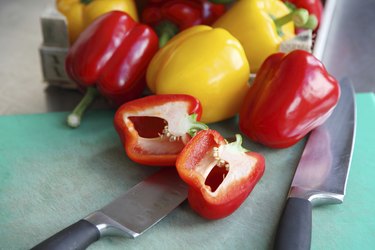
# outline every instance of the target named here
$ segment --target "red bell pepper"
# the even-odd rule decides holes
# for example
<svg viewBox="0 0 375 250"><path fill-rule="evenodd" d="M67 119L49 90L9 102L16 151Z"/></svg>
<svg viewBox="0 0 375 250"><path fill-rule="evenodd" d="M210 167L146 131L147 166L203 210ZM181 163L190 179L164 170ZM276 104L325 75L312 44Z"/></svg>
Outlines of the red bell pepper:
<svg viewBox="0 0 375 250"><path fill-rule="evenodd" d="M330 115L337 103L340 95L340 88L338 83L326 70L323 64L309 52L299 50L295 50L288 54L280 53L273 54L266 59L259 70L252 86L251 86L240 111L239 118L239 126L241 131L253 140L261 143L269 147L280 148L288 147L296 143L314 128L322 124Z"/></svg>
<svg viewBox="0 0 375 250"><path fill-rule="evenodd" d="M210 25L226 11L225 6L221 4L215 4L205 0L170 0L166 1L154 0L150 0L143 10L141 16L143 22L155 28L159 36L159 46L161 47L176 34L181 31L192 26L200 24Z"/></svg>
<svg viewBox="0 0 375 250"><path fill-rule="evenodd" d="M236 135L236 142L229 143L215 130L208 129L200 131L189 141L178 157L176 163L177 170L181 178L189 185L188 198L189 203L193 210L203 217L209 219L219 219L227 216L233 213L241 205L251 192L264 173L265 165L265 161L263 156L257 153L248 151L241 146L242 138L240 135Z"/></svg>
<svg viewBox="0 0 375 250"><path fill-rule="evenodd" d="M135 162L146 165L155 166L174 166L177 156L194 134L199 130L208 128L205 124L199 122L202 112L202 108L199 100L192 96L180 94L172 94L170 95L153 95L141 98L125 103L117 110L114 120L115 127L122 141L125 150L129 158Z"/></svg>
<svg viewBox="0 0 375 250"><path fill-rule="evenodd" d="M81 89L87 89L86 94L82 101L68 118L68 124L73 127L79 126L81 117L84 111L94 98L98 92L109 100L113 105L118 106L125 102L139 97L143 91L146 85L145 74L147 67L151 59L158 49L158 39L156 34L150 27L136 22L126 13L119 11L113 11L99 17L89 26L84 30L70 49L67 56L66 63L66 70L71 79L76 82Z"/></svg>
<svg viewBox="0 0 375 250"><path fill-rule="evenodd" d="M302 8L307 10L309 12L310 16L309 18L315 18L317 23L317 24L316 28L312 31L316 32L322 19L323 8L323 4L321 0L284 0L282 1L286 3L293 9ZM297 33L299 33L302 29L297 28Z"/></svg>

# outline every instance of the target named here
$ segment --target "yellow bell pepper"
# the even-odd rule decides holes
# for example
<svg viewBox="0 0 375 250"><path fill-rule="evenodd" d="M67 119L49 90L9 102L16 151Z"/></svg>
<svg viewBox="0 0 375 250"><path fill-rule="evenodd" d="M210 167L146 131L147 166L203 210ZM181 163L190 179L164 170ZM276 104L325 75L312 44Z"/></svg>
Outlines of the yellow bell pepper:
<svg viewBox="0 0 375 250"><path fill-rule="evenodd" d="M179 33L166 44L163 48L159 50L151 61L148 68L146 76L149 89L154 93L159 94L189 94L199 99L202 105L203 112L201 121L207 123L217 122L233 116L238 112L248 89L247 81L249 77L250 69L245 53L239 41L226 30L219 28L214 28L203 25L198 25L187 29Z"/></svg>
<svg viewBox="0 0 375 250"><path fill-rule="evenodd" d="M103 14L110 11L115 10L120 10L125 12L131 16L134 20L138 21L138 17L137 10L134 0L56 0L56 6L59 11L67 18L70 43L72 44L76 40L79 35L94 19Z"/></svg>
<svg viewBox="0 0 375 250"><path fill-rule="evenodd" d="M252 73L256 73L265 59L270 55L277 52L282 41L295 37L294 26L294 22L302 27L308 20L308 12L305 10L296 10L296 12L291 13L290 9L281 1L277 0L242 0L236 2L230 9L213 24L213 27L219 27L227 30L239 40L244 48L251 67Z"/></svg>

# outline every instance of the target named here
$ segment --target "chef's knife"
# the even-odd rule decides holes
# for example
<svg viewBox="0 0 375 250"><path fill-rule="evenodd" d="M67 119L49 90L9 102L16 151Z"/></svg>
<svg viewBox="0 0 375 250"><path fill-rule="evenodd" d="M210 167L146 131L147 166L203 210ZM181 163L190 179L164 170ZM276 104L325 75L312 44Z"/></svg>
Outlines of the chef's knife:
<svg viewBox="0 0 375 250"><path fill-rule="evenodd" d="M134 238L140 235L149 228L154 225L185 200L187 196L187 186L180 178L174 168L165 168L136 185L124 194L101 209L80 220L37 245L33 249L43 250L66 249L85 249L92 243L105 236L119 235Z"/></svg>
<svg viewBox="0 0 375 250"><path fill-rule="evenodd" d="M274 244L275 249L286 249L290 250L303 249L310 249L311 243L312 209L313 205L332 204L341 203L344 197L349 170L351 161L355 135L355 125L356 117L354 95L354 90L349 80L344 80L340 82L341 90L341 96L339 102L331 115L325 123L312 131L309 136L294 176L284 210L280 220L279 225Z"/></svg>

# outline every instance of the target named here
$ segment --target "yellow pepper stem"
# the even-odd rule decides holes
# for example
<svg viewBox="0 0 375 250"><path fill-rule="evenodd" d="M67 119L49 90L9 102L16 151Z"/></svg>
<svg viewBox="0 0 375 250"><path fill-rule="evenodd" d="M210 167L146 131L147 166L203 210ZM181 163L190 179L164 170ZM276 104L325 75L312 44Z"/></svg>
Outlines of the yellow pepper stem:
<svg viewBox="0 0 375 250"><path fill-rule="evenodd" d="M318 20L316 16L314 15L309 15L308 21L302 26L299 28L309 29L314 30L318 25Z"/></svg>
<svg viewBox="0 0 375 250"><path fill-rule="evenodd" d="M300 9L293 10L293 11L286 15L278 18L274 19L274 22L277 28L277 29L281 29L282 26L292 21L296 27L301 27L307 23L309 18L309 14L307 10L305 9L300 8Z"/></svg>

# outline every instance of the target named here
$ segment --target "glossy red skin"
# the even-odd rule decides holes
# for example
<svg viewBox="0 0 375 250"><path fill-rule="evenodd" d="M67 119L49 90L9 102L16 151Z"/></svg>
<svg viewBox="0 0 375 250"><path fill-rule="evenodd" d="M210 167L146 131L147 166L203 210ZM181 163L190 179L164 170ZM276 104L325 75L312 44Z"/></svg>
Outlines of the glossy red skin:
<svg viewBox="0 0 375 250"><path fill-rule="evenodd" d="M164 104L168 104L173 105L175 102L180 101L185 102L188 107L188 115L197 114L197 120L200 120L202 113L202 108L198 99L189 95L179 94L167 94L163 95L153 95L130 101L119 107L115 114L114 121L115 128L120 137L125 150L129 158L135 162L145 165L151 166L170 167L174 167L178 153L158 154L149 154L143 151L141 146L137 143L140 137L138 132L134 129L134 124L125 122L123 117L132 113L144 110L151 109ZM175 118L173 117L168 117L167 122ZM183 112L178 110L175 112Z"/></svg>
<svg viewBox="0 0 375 250"><path fill-rule="evenodd" d="M318 26L314 29L315 33L318 29L322 19L323 7L322 1L320 0L283 0L283 2L288 2L294 5L298 8L303 8L307 10L308 10L309 14L312 14L316 16L318 20Z"/></svg>
<svg viewBox="0 0 375 250"><path fill-rule="evenodd" d="M241 131L250 138L255 141L270 147L277 148L283 148L291 146L295 144L314 128L322 124L330 115L337 103L340 95L340 88L338 83L326 70L323 64L311 54L305 51L297 50L287 54L281 53L277 53L267 58L258 72L255 80L249 91L241 108L239 118L239 126Z"/></svg>
<svg viewBox="0 0 375 250"><path fill-rule="evenodd" d="M263 175L265 168L265 160L263 156L254 152L247 152L246 154L255 158L257 161L253 171L247 176L243 176L243 178L232 182L225 187L225 192L212 199L205 197L204 192L205 180L199 170L195 169L198 163L207 153L212 151L212 148L227 143L220 134L220 133L214 130L209 129L198 132L197 135L190 140L177 158L176 165L177 170L181 178L189 185L188 200L191 208L201 216L207 219L220 219L228 216L238 209L248 196ZM216 173L219 174L218 178L222 178L222 173Z"/></svg>
<svg viewBox="0 0 375 250"><path fill-rule="evenodd" d="M142 13L142 21L154 27L162 21L169 21L177 25L180 30L183 30L192 26L200 24L210 25L219 17L225 12L225 6L221 4L215 4L205 0L170 0L166 1L152 0L148 2L148 5L144 9Z"/></svg>
<svg viewBox="0 0 375 250"><path fill-rule="evenodd" d="M96 86L100 93L115 105L118 106L125 102L139 97L143 91L146 85L145 74L147 67L151 59L158 49L158 39L156 34L150 27L136 22L126 13L119 11L113 11L101 16L86 29L81 34L77 40L70 49L65 64L68 75L78 84L82 90L90 86Z"/></svg>

